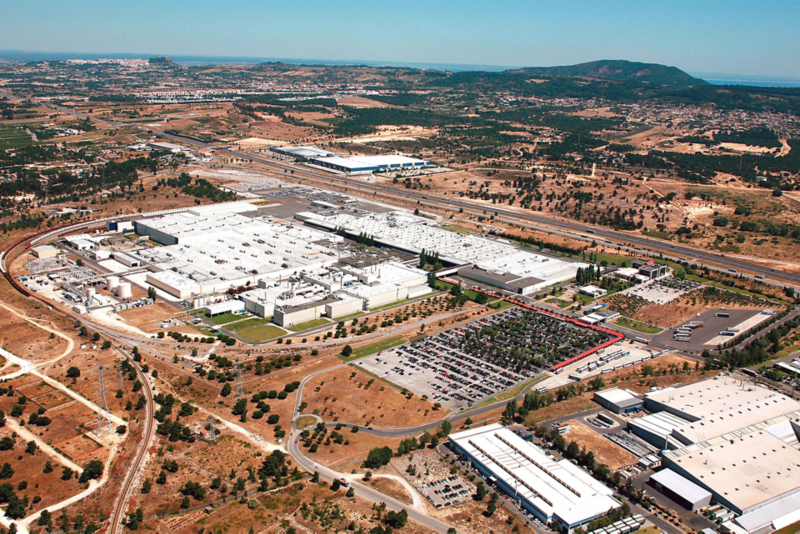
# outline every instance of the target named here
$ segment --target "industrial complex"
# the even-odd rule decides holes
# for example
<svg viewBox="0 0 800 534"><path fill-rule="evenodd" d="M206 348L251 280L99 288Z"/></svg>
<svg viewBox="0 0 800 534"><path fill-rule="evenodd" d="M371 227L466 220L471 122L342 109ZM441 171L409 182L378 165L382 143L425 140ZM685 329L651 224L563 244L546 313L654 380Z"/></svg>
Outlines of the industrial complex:
<svg viewBox="0 0 800 534"><path fill-rule="evenodd" d="M654 488L691 511L715 505L716 514L730 531L741 533L767 532L795 522L800 498L800 403L778 392L754 383L725 376L717 377L679 387L670 387L650 392L641 396L616 388L598 392L594 400L614 413L630 413L644 409L647 415L629 418L626 429L635 437L626 440L640 440L661 451L663 470L651 475L650 482ZM611 439L623 444L617 434Z"/></svg>
<svg viewBox="0 0 800 534"><path fill-rule="evenodd" d="M294 159L298 161L304 161L331 170L347 174L366 174L378 172L405 170L417 170L434 166L433 162L399 155L387 155L344 157L336 153L312 147L302 146L283 146L270 149L277 153Z"/></svg>
<svg viewBox="0 0 800 534"><path fill-rule="evenodd" d="M510 496L544 523L554 522L560 531L568 533L593 519L621 506L614 496L614 491L596 480L587 472L565 459L558 461L535 445L523 439L498 423L456 433L450 437L451 446L456 453L464 455L485 475L493 481Z"/></svg>
<svg viewBox="0 0 800 534"><path fill-rule="evenodd" d="M312 226L332 231L342 230L353 235L367 235L378 244L417 254L424 250L430 254L437 253L440 261L459 267L456 272L461 276L519 294L525 295L551 285L574 278L578 269L587 265L580 262L568 261L520 249L501 239L457 233L438 227L429 219L404 212L374 213L338 213L330 214L305 212L296 214L296 218Z"/></svg>

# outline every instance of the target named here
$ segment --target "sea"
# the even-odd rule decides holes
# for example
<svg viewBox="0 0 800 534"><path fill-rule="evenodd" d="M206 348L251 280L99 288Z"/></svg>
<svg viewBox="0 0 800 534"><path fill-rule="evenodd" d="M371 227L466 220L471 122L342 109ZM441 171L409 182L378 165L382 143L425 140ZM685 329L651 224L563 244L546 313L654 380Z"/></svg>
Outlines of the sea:
<svg viewBox="0 0 800 534"><path fill-rule="evenodd" d="M197 66L217 64L253 64L269 62L283 62L297 65L358 66L383 67L400 67L459 72L477 71L490 72L500 72L505 70L523 68L521 65L496 65L376 61L358 60L331 60L319 59L230 56L172 55L171 59L176 63L186 66ZM689 72L689 74L715 85L740 85L762 87L800 87L800 78L747 75L700 72ZM28 62L33 61L63 61L69 59L99 59L103 58L126 59L142 59L154 56L145 54L128 54L61 53L0 50L0 60Z"/></svg>

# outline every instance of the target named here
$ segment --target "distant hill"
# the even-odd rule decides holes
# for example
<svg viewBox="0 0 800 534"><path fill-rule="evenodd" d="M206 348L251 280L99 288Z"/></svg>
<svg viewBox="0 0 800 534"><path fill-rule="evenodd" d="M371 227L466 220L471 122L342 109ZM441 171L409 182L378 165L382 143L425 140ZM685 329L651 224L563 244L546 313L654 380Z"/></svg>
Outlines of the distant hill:
<svg viewBox="0 0 800 534"><path fill-rule="evenodd" d="M515 70L510 72L528 73L533 75L554 76L588 77L614 80L643 82L658 85L679 86L683 87L688 86L709 85L706 81L696 78L677 68L658 64L635 62L623 60L600 60L591 62L568 66L544 67L534 67Z"/></svg>

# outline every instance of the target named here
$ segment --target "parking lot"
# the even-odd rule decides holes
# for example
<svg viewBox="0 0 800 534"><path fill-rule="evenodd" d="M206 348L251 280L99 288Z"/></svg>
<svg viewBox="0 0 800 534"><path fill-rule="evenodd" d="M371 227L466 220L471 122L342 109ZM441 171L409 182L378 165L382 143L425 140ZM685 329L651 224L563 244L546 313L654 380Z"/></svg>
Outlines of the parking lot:
<svg viewBox="0 0 800 534"><path fill-rule="evenodd" d="M462 326L358 360L357 365L374 374L419 395L423 395L455 412L468 408L485 399L535 377L551 365L580 353L607 340L608 334L580 327L548 316L519 309L511 309Z"/></svg>
<svg viewBox="0 0 800 534"><path fill-rule="evenodd" d="M471 356L455 348L454 344L463 329L455 329L435 335L427 339L407 344L358 360L357 364L372 373L419 395L424 395L455 412L470 407L483 398L497 394L528 378L530 374L518 374Z"/></svg>
<svg viewBox="0 0 800 534"><path fill-rule="evenodd" d="M736 339L738 335L721 337L720 332L744 323L761 322L757 319L769 320L770 316L762 314L762 310L732 310L716 308L706 311L688 321L665 331L658 335L654 339L671 346L690 351L700 351L714 347L720 342ZM677 330L692 321L699 321L703 322L703 327L692 329L690 338L685 341L676 341L673 336ZM720 313L728 314L728 317L718 317ZM708 344L713 340L715 345ZM746 331L742 329L740 333Z"/></svg>

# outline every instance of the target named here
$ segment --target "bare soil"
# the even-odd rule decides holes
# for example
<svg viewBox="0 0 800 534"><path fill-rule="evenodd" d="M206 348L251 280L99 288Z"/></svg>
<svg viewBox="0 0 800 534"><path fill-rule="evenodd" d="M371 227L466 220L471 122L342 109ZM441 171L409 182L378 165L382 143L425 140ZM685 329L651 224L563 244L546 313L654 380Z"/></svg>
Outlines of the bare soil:
<svg viewBox="0 0 800 534"><path fill-rule="evenodd" d="M571 429L569 433L564 435L567 442L575 441L583 448L594 453L595 457L598 462L603 463L613 470L617 470L621 467L633 464L637 461L636 457L609 440L604 438L585 425L577 421L571 420L565 424L571 425Z"/></svg>
<svg viewBox="0 0 800 534"><path fill-rule="evenodd" d="M414 426L442 419L449 413L446 409L434 410L433 403L415 396L410 400L398 390L352 366L347 366L318 376L309 381L305 387L303 400L309 404L305 411L318 415L329 421L341 421L378 427L391 427Z"/></svg>

